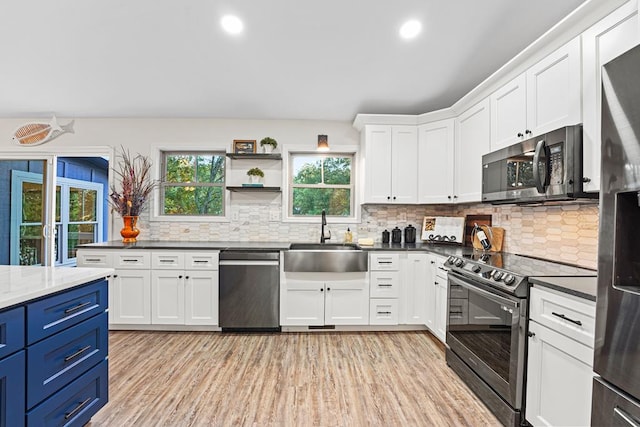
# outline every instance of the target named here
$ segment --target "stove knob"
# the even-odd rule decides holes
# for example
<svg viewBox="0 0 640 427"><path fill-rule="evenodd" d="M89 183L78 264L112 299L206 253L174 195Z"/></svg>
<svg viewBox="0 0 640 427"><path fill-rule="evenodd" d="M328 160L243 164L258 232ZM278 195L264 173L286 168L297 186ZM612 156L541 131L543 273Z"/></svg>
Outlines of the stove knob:
<svg viewBox="0 0 640 427"><path fill-rule="evenodd" d="M509 274L508 274L504 276L504 280L505 284L510 285L511 285L515 282L515 278L513 275Z"/></svg>
<svg viewBox="0 0 640 427"><path fill-rule="evenodd" d="M458 267L462 267L464 265L464 261L461 259L459 258L455 260L455 266Z"/></svg>
<svg viewBox="0 0 640 427"><path fill-rule="evenodd" d="M503 274L502 272L498 271L494 271L493 278L494 280L498 281L502 278Z"/></svg>
<svg viewBox="0 0 640 427"><path fill-rule="evenodd" d="M479 273L481 271L481 267L476 265L476 267L475 265L472 269L472 271L475 273Z"/></svg>
<svg viewBox="0 0 640 427"><path fill-rule="evenodd" d="M451 265L454 264L456 258L452 256L451 256L447 259L447 263Z"/></svg>

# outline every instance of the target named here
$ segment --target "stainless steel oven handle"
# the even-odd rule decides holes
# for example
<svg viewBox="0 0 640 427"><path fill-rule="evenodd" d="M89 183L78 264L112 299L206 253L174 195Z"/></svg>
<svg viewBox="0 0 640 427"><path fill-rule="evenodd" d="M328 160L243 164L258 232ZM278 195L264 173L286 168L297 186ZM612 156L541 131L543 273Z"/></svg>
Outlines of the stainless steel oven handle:
<svg viewBox="0 0 640 427"><path fill-rule="evenodd" d="M617 419L624 422L624 424L634 427L640 427L640 423L633 417L625 411L617 406L616 406L613 411L614 415L613 419L615 420Z"/></svg>
<svg viewBox="0 0 640 427"><path fill-rule="evenodd" d="M486 298L503 305L508 306L515 309L519 307L519 302L513 301L509 299L505 298L476 286L463 280L454 274L456 273L449 272L448 278L450 282L454 282L455 285L458 285L471 291L479 294Z"/></svg>

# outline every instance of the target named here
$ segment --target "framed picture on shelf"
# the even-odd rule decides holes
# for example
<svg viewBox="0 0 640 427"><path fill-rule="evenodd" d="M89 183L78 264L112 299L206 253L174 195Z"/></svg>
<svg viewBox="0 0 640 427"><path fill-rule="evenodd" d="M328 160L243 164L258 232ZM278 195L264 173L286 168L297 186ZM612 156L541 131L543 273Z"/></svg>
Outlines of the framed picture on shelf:
<svg viewBox="0 0 640 427"><path fill-rule="evenodd" d="M233 150L234 154L249 154L256 153L257 149L257 145L256 140L233 140Z"/></svg>

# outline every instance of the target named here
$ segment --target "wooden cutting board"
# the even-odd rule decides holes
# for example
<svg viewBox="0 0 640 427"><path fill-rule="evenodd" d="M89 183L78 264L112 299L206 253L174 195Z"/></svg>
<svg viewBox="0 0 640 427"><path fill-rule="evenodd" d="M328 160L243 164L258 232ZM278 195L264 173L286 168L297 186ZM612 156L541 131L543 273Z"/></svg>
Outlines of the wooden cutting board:
<svg viewBox="0 0 640 427"><path fill-rule="evenodd" d="M478 224L485 233L489 239L491 243L491 247L488 251L496 252L500 252L502 251L504 236L504 229L500 227L491 227L484 225ZM474 234L472 244L475 249L483 250L482 246L477 237Z"/></svg>

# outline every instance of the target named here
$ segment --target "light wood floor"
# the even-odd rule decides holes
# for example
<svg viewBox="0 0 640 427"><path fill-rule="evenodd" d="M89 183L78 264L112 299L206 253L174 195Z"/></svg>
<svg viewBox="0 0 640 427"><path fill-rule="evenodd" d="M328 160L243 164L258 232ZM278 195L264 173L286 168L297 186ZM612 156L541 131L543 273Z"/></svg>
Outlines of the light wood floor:
<svg viewBox="0 0 640 427"><path fill-rule="evenodd" d="M442 345L427 332L353 333L226 334L202 332L145 332L111 331L110 340L110 401L89 423L90 427L107 426L219 426L240 425L263 426L444 426L451 425L491 426L500 424L446 365Z"/></svg>

